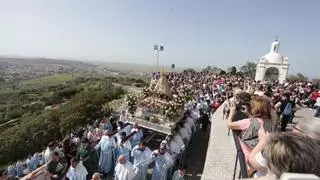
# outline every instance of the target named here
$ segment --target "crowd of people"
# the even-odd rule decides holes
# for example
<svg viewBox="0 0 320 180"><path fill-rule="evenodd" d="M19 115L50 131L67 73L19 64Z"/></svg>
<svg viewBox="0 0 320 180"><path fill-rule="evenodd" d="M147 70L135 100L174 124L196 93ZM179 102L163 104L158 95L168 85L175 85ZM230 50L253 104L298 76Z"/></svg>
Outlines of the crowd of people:
<svg viewBox="0 0 320 180"><path fill-rule="evenodd" d="M44 165L48 177L52 179L59 179L66 178L71 180L100 179L111 174L118 180L147 179L148 170L152 169L151 180L185 179L186 167L183 161L192 137L200 129L207 132L210 122L210 115L225 101L225 112L228 118L227 126L238 134L245 157L250 175L258 177L265 176L269 172L279 177L285 172L311 173L320 176L320 149L319 145L320 135L318 131L320 123L316 118L320 116L320 94L319 87L310 83L288 83L282 84L275 82L256 82L248 78L228 75L219 75L205 72L193 73L183 72L185 73L169 73L168 78L172 91L176 91L183 86L193 87L194 97L185 106L186 111L183 118L166 138L160 143L159 147L152 151L146 144L149 137L145 137L141 127L137 124L130 124L129 121L131 117L128 112L122 112L118 120L105 117L97 120L92 124L68 136L61 142L50 142L46 150L42 153L36 153L26 159L26 170L20 160L15 166L9 166L8 170L1 171L1 176L21 177ZM300 107L315 108L315 119L300 122L294 126L290 126L293 131L287 132L289 123L291 125L296 111ZM155 74L155 81L160 74Z"/></svg>
<svg viewBox="0 0 320 180"><path fill-rule="evenodd" d="M227 128L233 129L240 141L241 148L244 154L249 176L254 177L263 177L271 174L276 178L280 178L283 173L299 173L314 174L320 177L320 135L319 131L320 127L320 123L318 113L319 110L318 105L320 93L319 87L310 83L301 83L269 84L250 82L247 87L241 88L236 87L233 98L228 102L226 102L226 106L229 111L227 124ZM316 108L314 118L299 121L293 123L293 119L298 108L304 108Z"/></svg>

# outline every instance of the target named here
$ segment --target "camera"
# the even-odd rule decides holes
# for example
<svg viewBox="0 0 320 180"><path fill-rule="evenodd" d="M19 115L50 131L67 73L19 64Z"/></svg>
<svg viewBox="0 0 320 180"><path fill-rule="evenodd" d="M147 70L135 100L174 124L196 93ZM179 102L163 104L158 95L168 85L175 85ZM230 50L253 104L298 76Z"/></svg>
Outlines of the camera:
<svg viewBox="0 0 320 180"><path fill-rule="evenodd" d="M236 104L236 110L245 111L246 106L248 108L250 107L251 95L249 93L243 92L239 94L240 95L235 96Z"/></svg>

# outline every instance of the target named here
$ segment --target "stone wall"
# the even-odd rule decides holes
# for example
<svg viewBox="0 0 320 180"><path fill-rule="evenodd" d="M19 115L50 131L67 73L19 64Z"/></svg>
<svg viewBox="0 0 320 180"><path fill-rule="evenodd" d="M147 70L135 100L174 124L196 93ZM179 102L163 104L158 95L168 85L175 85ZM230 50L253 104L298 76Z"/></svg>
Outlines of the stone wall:
<svg viewBox="0 0 320 180"><path fill-rule="evenodd" d="M228 137L228 129L226 125L227 120L225 118L223 121L223 105L221 105L214 114L212 119L210 137L207 152L205 164L202 177L202 180L228 180L233 178L234 165L236 158L236 150L231 131ZM238 172L235 176L238 177ZM239 166L237 169L239 170Z"/></svg>

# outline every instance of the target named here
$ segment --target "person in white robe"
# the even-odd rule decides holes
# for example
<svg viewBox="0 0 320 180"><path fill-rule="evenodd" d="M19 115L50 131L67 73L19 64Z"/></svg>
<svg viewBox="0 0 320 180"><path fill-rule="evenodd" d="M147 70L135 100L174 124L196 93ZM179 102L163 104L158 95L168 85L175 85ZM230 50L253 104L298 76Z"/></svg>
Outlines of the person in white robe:
<svg viewBox="0 0 320 180"><path fill-rule="evenodd" d="M17 176L16 170L13 165L10 165L7 170L8 172L8 176L11 177L12 180L18 179L16 177L16 174Z"/></svg>
<svg viewBox="0 0 320 180"><path fill-rule="evenodd" d="M51 160L52 155L56 148L57 147L55 142L50 142L48 145L47 149L45 151L43 156L44 158L44 162L47 163Z"/></svg>
<svg viewBox="0 0 320 180"><path fill-rule="evenodd" d="M143 137L143 133L141 129L139 128L138 123L135 123L131 131L131 133L136 132L133 136L132 135L131 142L132 148L136 146L137 144L138 146L140 142Z"/></svg>
<svg viewBox="0 0 320 180"><path fill-rule="evenodd" d="M130 160L131 150L126 147L121 143L117 148L115 152L115 160L119 157L121 156L119 155L124 155L126 159L127 160L129 161Z"/></svg>
<svg viewBox="0 0 320 180"><path fill-rule="evenodd" d="M186 130L189 136L191 137L193 132L192 131L191 127L186 121L185 119L183 122L184 123L184 127Z"/></svg>
<svg viewBox="0 0 320 180"><path fill-rule="evenodd" d="M184 150L185 149L185 145L182 138L181 137L178 133L177 133L173 135L173 140L177 145L180 150L180 152Z"/></svg>
<svg viewBox="0 0 320 180"><path fill-rule="evenodd" d="M18 178L19 177L23 177L24 175L23 170L23 168L24 170L23 165L21 161L18 161L16 164L16 169Z"/></svg>
<svg viewBox="0 0 320 180"><path fill-rule="evenodd" d="M128 113L124 111L122 111L122 114L120 115L119 122L120 120L123 124L124 125L128 123L129 123L128 118L129 120ZM132 127L132 126L133 125L129 124L123 128L123 131L126 132L127 135L130 134Z"/></svg>
<svg viewBox="0 0 320 180"><path fill-rule="evenodd" d="M131 128L130 130L127 134L126 130L127 131L129 130L127 129L126 128L128 125L125 127L124 128L124 123L122 121L118 121L117 123L118 125L117 129L117 133L116 138L117 136L117 143L119 147L120 145L121 140L131 133ZM126 147L131 150L132 150L131 142L130 141L126 141L124 145Z"/></svg>
<svg viewBox="0 0 320 180"><path fill-rule="evenodd" d="M148 167L149 165L152 161L152 156L151 158L152 151L147 147L146 147L144 142L140 142L138 146L137 144L133 149L131 153L132 158L133 156L134 161L133 165L135 170L136 178L134 179L139 180L146 180Z"/></svg>
<svg viewBox="0 0 320 180"><path fill-rule="evenodd" d="M170 134L166 137L167 144L168 150L169 148L170 155L171 155L173 160L176 160L179 155L180 155L182 148L183 147L179 147L179 145L173 140L173 136L174 135Z"/></svg>
<svg viewBox="0 0 320 180"><path fill-rule="evenodd" d="M117 136L117 144L119 148L121 145L122 145L131 151L132 150L132 146L130 140L125 140L127 141L123 142L127 135L125 132L121 132L120 136Z"/></svg>
<svg viewBox="0 0 320 180"><path fill-rule="evenodd" d="M118 158L118 162L116 166L114 172L115 170L114 177L115 175L115 180L134 180L135 178L135 171L133 165L132 166L131 162L127 161L124 155L122 155Z"/></svg>
<svg viewBox="0 0 320 180"><path fill-rule="evenodd" d="M185 128L182 124L178 124L179 129L178 132L181 137L183 141L186 146L189 144L190 140L190 136Z"/></svg>
<svg viewBox="0 0 320 180"><path fill-rule="evenodd" d="M191 129L194 134L196 132L196 128L194 120L191 115L191 110L190 112L189 110L188 115L185 121L188 123L191 128Z"/></svg>
<svg viewBox="0 0 320 180"><path fill-rule="evenodd" d="M86 180L87 178L88 173L86 169L83 165L81 161L80 163L79 160L75 158L72 158L71 161L70 166L67 172L66 177L70 180Z"/></svg>
<svg viewBox="0 0 320 180"><path fill-rule="evenodd" d="M38 168L40 165L41 158L39 154L40 153L34 153L33 157L34 163L34 169Z"/></svg>
<svg viewBox="0 0 320 180"><path fill-rule="evenodd" d="M27 172L30 173L36 169L35 164L34 158L31 156L29 156L26 161L27 168Z"/></svg>
<svg viewBox="0 0 320 180"><path fill-rule="evenodd" d="M120 116L119 120L123 122L123 123L127 122L128 117L125 111L122 111Z"/></svg>
<svg viewBox="0 0 320 180"><path fill-rule="evenodd" d="M99 142L96 146L96 149L100 149L99 166L99 168L100 172L105 173L109 173L113 168L113 162L114 150L116 147L115 139L111 136L110 131L106 131L105 133L106 134L102 136L100 141Z"/></svg>
<svg viewBox="0 0 320 180"><path fill-rule="evenodd" d="M172 158L168 152L166 152L165 148L159 148L159 150L157 150L153 151L152 156L153 159L155 163L152 174L152 180L167 180L168 170L168 169L172 167L173 163Z"/></svg>

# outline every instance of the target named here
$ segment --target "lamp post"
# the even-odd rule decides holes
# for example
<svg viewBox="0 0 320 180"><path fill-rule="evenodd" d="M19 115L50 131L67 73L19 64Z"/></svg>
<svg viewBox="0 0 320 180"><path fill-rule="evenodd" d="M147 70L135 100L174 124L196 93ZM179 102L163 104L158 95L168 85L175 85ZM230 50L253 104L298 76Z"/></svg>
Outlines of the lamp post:
<svg viewBox="0 0 320 180"><path fill-rule="evenodd" d="M159 60L159 53L160 51L164 51L164 46L160 45L156 44L158 45L154 45L154 50L157 51L157 55L156 60L157 58L156 63L156 72L158 72Z"/></svg>

